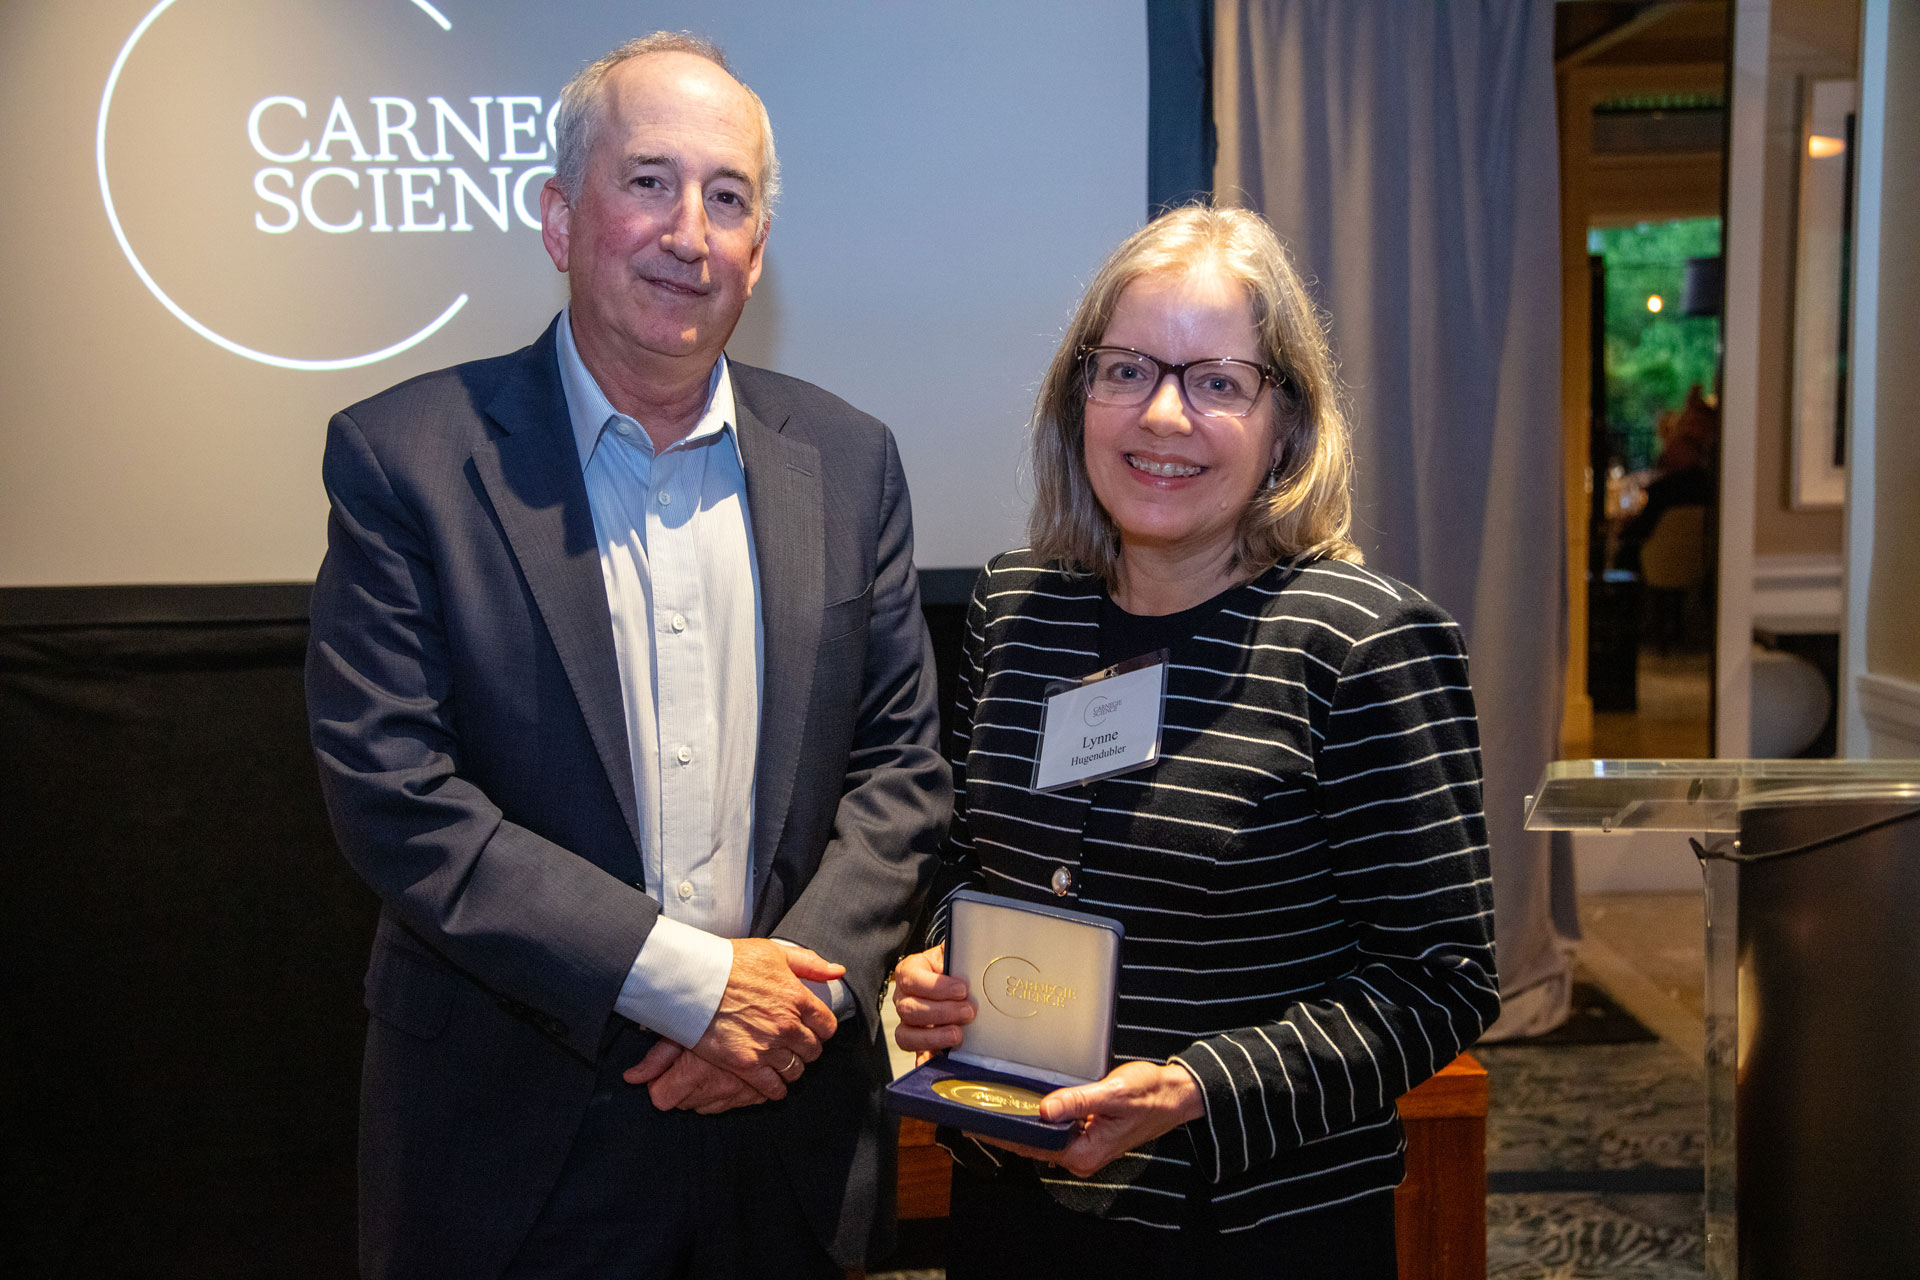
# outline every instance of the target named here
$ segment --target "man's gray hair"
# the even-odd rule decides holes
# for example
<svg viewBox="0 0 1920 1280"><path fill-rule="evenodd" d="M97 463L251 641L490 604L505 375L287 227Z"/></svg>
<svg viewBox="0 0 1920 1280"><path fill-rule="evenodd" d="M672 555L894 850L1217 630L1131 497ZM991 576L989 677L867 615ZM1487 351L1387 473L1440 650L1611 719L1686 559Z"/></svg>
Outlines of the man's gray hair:
<svg viewBox="0 0 1920 1280"><path fill-rule="evenodd" d="M578 198L600 119L602 90L607 77L623 63L648 54L674 52L690 54L710 61L735 79L748 94L759 113L762 135L762 156L756 192L760 222L759 236L764 239L780 189L779 168L769 115L760 97L735 76L720 45L691 32L658 31L629 41L584 68L562 89L555 125L557 183L570 202Z"/></svg>

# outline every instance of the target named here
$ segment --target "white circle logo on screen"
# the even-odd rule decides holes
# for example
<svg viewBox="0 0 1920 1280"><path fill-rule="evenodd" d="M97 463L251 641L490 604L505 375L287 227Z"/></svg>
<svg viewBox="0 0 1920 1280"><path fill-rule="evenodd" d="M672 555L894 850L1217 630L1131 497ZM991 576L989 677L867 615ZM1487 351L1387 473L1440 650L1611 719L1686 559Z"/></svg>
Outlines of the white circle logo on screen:
<svg viewBox="0 0 1920 1280"><path fill-rule="evenodd" d="M134 249L115 203L108 174L107 155L108 124L116 90L131 56L151 27L178 0L159 0L132 31L112 66L102 94L96 130L96 170L105 213L117 243L138 278L170 314L202 338L238 356L270 366L299 371L343 370L374 364L406 352L439 332L470 300L462 290L433 319L400 340L360 354L324 359L303 358L271 353L229 338L194 316L162 287ZM288 196L267 192L256 179L256 190L274 203L294 211L304 207L312 224L325 231L358 230L361 216L356 214L351 225L329 225L313 210L311 177L296 207ZM296 109L304 119L306 106L297 99L275 96L255 105L246 125L257 150L267 154L260 141L260 117L268 106ZM553 172L550 165L524 171L515 190L516 210L524 223L530 220L525 207L526 191L536 177ZM408 5L447 33L453 24L428 0L394 0L395 4ZM318 169L313 176L347 175L357 191L360 179L348 169ZM516 122L510 118L508 123L532 134L531 122ZM553 111L546 112L547 139L552 137ZM284 231L293 225L269 227L255 219L261 230ZM375 193L376 209L384 209L383 191ZM413 205L404 205L408 218L413 214ZM439 228L407 226L406 230ZM403 184L403 196L411 192ZM392 229L374 225L373 230Z"/></svg>

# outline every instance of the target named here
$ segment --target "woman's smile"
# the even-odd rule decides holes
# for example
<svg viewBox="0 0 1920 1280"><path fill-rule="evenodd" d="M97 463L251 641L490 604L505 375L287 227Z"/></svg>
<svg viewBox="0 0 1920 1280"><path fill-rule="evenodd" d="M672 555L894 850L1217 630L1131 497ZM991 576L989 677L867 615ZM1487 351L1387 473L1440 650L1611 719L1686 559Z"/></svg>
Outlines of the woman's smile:
<svg viewBox="0 0 1920 1280"><path fill-rule="evenodd" d="M1244 418L1206 414L1195 411L1178 375L1168 370L1139 403L1117 404L1090 396L1085 407L1084 457L1093 492L1119 533L1121 577L1146 569L1155 576L1176 575L1208 594L1229 584L1240 521L1274 460L1273 397L1264 393ZM1224 359L1264 364L1245 284L1204 265L1191 271L1161 271L1140 276L1123 290L1099 344L1150 356L1166 365Z"/></svg>

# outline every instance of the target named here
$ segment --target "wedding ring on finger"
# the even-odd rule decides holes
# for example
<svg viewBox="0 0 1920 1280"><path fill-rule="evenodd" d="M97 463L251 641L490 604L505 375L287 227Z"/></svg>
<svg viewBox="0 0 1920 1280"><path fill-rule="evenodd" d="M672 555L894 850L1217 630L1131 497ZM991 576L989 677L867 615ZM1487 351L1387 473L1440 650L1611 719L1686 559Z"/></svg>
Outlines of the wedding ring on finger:
<svg viewBox="0 0 1920 1280"><path fill-rule="evenodd" d="M801 1064L801 1060L796 1052L789 1048L789 1061L781 1067L776 1069L776 1073L784 1080L789 1079L787 1073L795 1067Z"/></svg>

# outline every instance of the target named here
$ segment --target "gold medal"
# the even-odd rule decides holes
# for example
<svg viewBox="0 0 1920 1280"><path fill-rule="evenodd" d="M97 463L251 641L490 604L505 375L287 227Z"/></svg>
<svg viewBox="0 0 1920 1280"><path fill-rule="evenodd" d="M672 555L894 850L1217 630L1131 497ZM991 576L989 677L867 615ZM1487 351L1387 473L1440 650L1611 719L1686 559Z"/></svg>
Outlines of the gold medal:
<svg viewBox="0 0 1920 1280"><path fill-rule="evenodd" d="M939 1096L969 1106L984 1110L1029 1116L1039 1116L1042 1095L1020 1087L980 1081L947 1079L934 1082L932 1087Z"/></svg>

